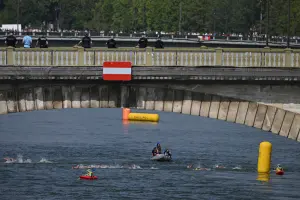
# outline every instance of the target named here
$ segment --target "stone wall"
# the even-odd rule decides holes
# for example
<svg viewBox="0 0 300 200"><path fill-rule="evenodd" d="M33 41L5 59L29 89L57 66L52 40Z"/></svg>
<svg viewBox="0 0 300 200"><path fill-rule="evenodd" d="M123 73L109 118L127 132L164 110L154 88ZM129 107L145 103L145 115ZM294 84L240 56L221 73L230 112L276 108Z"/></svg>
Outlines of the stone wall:
<svg viewBox="0 0 300 200"><path fill-rule="evenodd" d="M231 97L214 94L205 93L198 90L177 89L149 86L113 84L68 84L61 83L59 84L36 84L0 85L0 114L4 114L37 110L42 110L72 108L105 108L128 107L149 110L153 110L179 113L212 118L245 125L257 128L295 140L300 141L299 131L300 129L300 114L285 110L277 107Z"/></svg>

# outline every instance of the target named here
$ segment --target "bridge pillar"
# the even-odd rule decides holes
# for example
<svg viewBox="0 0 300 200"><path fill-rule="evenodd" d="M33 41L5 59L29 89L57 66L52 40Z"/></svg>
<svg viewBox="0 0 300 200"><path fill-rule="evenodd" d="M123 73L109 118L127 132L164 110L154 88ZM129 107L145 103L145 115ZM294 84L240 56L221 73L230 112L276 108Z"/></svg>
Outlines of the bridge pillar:
<svg viewBox="0 0 300 200"><path fill-rule="evenodd" d="M121 93L120 89L121 90L120 86L116 85L116 86L111 85L110 87L109 85L109 99L108 104L109 108L114 108L118 107L119 103L118 105L119 100L118 102L119 99L117 98L119 97Z"/></svg>
<svg viewBox="0 0 300 200"><path fill-rule="evenodd" d="M155 106L155 88L147 88L147 96L145 104L145 109L148 110L154 110Z"/></svg>
<svg viewBox="0 0 300 200"><path fill-rule="evenodd" d="M6 59L7 65L14 65L14 48L9 46L9 47L6 48L6 50L7 56L6 54L7 59L7 61Z"/></svg>
<svg viewBox="0 0 300 200"><path fill-rule="evenodd" d="M184 94L184 96L182 104L182 114L191 114L192 100L192 92L188 91L185 91Z"/></svg>
<svg viewBox="0 0 300 200"><path fill-rule="evenodd" d="M100 108L107 108L109 107L108 104L109 99L108 86L102 85L100 86L99 87L99 95L100 99L99 104L100 104Z"/></svg>
<svg viewBox="0 0 300 200"><path fill-rule="evenodd" d="M292 66L292 62L290 61L292 61L291 57L292 51L290 48L288 48L284 50L285 52L285 67L289 67Z"/></svg>
<svg viewBox="0 0 300 200"><path fill-rule="evenodd" d="M80 66L84 66L84 48L82 47L77 47L78 53L78 65Z"/></svg>
<svg viewBox="0 0 300 200"><path fill-rule="evenodd" d="M195 92L196 93L192 93L192 97L191 108L190 113L191 115L200 116L201 105L202 103L203 95L199 93Z"/></svg>
<svg viewBox="0 0 300 200"><path fill-rule="evenodd" d="M201 103L200 114L200 116L205 117L209 117L210 110L211 104L212 96L208 94L204 94L203 99Z"/></svg>
<svg viewBox="0 0 300 200"><path fill-rule="evenodd" d="M151 47L147 47L146 50L146 66L152 66L152 61L153 53L153 49Z"/></svg>
<svg viewBox="0 0 300 200"><path fill-rule="evenodd" d="M221 99L219 109L218 115L218 119L226 121L229 108L230 102L231 101L227 98L225 97Z"/></svg>
<svg viewBox="0 0 300 200"><path fill-rule="evenodd" d="M53 97L53 105L54 109L62 109L63 107L63 99L62 90L61 86L54 86L52 87Z"/></svg>
<svg viewBox="0 0 300 200"><path fill-rule="evenodd" d="M128 108L129 106L129 101L128 103L129 95L129 87L125 85L122 85L121 88L121 107L124 108Z"/></svg>
<svg viewBox="0 0 300 200"><path fill-rule="evenodd" d="M145 100L146 102L145 98L147 94L147 92L146 88L142 87L140 87L136 90L138 90L137 93L137 109L145 109Z"/></svg>
<svg viewBox="0 0 300 200"><path fill-rule="evenodd" d="M164 109L165 92L165 90L160 88L155 88L156 93L155 104L155 110L159 111L163 111Z"/></svg>
<svg viewBox="0 0 300 200"><path fill-rule="evenodd" d="M71 89L72 97L72 104L71 102L72 108L81 108L81 101L80 103L81 97L81 88L74 86L73 85Z"/></svg>
<svg viewBox="0 0 300 200"><path fill-rule="evenodd" d="M28 88L26 90L26 98L25 103L27 112L28 111L32 111L36 109L35 107L35 103L34 98L33 96L34 92L32 87Z"/></svg>
<svg viewBox="0 0 300 200"><path fill-rule="evenodd" d="M34 89L34 94L35 106L37 110L44 110L44 102L43 89L42 87L38 87Z"/></svg>
<svg viewBox="0 0 300 200"><path fill-rule="evenodd" d="M63 102L63 108L70 108L72 107L71 96L71 90L69 86L62 86L62 90Z"/></svg>
<svg viewBox="0 0 300 200"><path fill-rule="evenodd" d="M272 125L271 132L275 134L279 134L281 128L285 115L286 111L285 111L281 109L277 109L277 111L275 115L274 121Z"/></svg>
<svg viewBox="0 0 300 200"><path fill-rule="evenodd" d="M27 91L23 88L19 88L18 93L19 91L19 96L18 100L19 100L18 102L19 112L25 112L27 111L26 106L26 92L24 91Z"/></svg>
<svg viewBox="0 0 300 200"><path fill-rule="evenodd" d="M7 108L9 113L19 112L18 111L18 91L15 87L13 90L7 92L7 100L6 98L7 104Z"/></svg>
<svg viewBox="0 0 300 200"><path fill-rule="evenodd" d="M98 89L97 85L93 85L95 86L91 86L90 91L90 107L93 108L98 108L100 107L100 103L99 96L100 98L99 91L99 87Z"/></svg>
<svg viewBox="0 0 300 200"><path fill-rule="evenodd" d="M90 108L90 88L89 86L83 87L85 86L80 86L82 87L80 103L81 104L81 108Z"/></svg>
<svg viewBox="0 0 300 200"><path fill-rule="evenodd" d="M173 102L174 96L174 90L169 89L169 90L166 91L166 93L163 106L164 111L168 112L172 112L173 110L173 106L174 100Z"/></svg>
<svg viewBox="0 0 300 200"><path fill-rule="evenodd" d="M0 114L7 114L8 112L7 104L6 99L6 92L2 91L0 91Z"/></svg>
<svg viewBox="0 0 300 200"><path fill-rule="evenodd" d="M223 49L218 47L217 49L216 47L216 65L218 66L222 66L222 61Z"/></svg>
<svg viewBox="0 0 300 200"><path fill-rule="evenodd" d="M245 123L246 115L248 110L249 102L245 102L241 101L239 104L238 112L237 114L236 123L243 124Z"/></svg>
<svg viewBox="0 0 300 200"><path fill-rule="evenodd" d="M258 110L257 108L256 116L254 122L254 127L260 129L262 128L265 117L267 110L267 106L265 105L258 105Z"/></svg>

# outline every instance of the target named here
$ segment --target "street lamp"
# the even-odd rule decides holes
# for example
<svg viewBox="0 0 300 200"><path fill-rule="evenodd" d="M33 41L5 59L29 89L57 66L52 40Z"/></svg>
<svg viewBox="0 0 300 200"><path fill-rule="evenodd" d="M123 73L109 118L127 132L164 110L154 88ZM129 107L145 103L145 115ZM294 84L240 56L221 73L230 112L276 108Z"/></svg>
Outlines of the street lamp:
<svg viewBox="0 0 300 200"><path fill-rule="evenodd" d="M290 0L288 0L288 26L287 35L288 33L287 40L287 48L290 48L290 11L291 7L290 9L291 4L290 6Z"/></svg>
<svg viewBox="0 0 300 200"><path fill-rule="evenodd" d="M180 5L179 12L179 35L181 35L181 28L182 14L182 1L180 0L180 4L179 7Z"/></svg>
<svg viewBox="0 0 300 200"><path fill-rule="evenodd" d="M216 10L214 7L213 12L213 39L215 39L215 34L216 22L216 18L215 20L216 16L215 18L216 14Z"/></svg>
<svg viewBox="0 0 300 200"><path fill-rule="evenodd" d="M269 30L269 0L267 0L267 19L266 34L266 46L270 45L269 44L269 32L268 34Z"/></svg>
<svg viewBox="0 0 300 200"><path fill-rule="evenodd" d="M19 19L20 5L20 0L17 0L17 31L19 34Z"/></svg>
<svg viewBox="0 0 300 200"><path fill-rule="evenodd" d="M55 8L56 20L57 25L56 23L57 27L57 31L59 31L59 18L60 10L61 10L59 6L56 6Z"/></svg>
<svg viewBox="0 0 300 200"><path fill-rule="evenodd" d="M262 7L263 3L262 5L262 0L260 0L260 36L262 33L262 21L263 17L262 12Z"/></svg>

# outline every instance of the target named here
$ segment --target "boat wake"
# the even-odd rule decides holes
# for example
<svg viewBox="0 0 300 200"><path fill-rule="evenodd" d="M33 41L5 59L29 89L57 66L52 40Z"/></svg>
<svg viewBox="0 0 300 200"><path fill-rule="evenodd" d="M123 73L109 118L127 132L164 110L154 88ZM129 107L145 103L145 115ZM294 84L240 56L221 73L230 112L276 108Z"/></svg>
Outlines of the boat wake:
<svg viewBox="0 0 300 200"><path fill-rule="evenodd" d="M209 171L213 169L216 170L240 170L244 169L240 166L239 165L234 167L227 167L223 165L217 164L213 165L210 169L209 167L204 167L200 164L195 164L197 165L192 164L188 164L190 165L187 165L187 169L190 169L200 171Z"/></svg>
<svg viewBox="0 0 300 200"><path fill-rule="evenodd" d="M32 162L32 160L28 158L25 159L23 156L24 155L18 154L16 158L8 157L6 157L4 158L5 162L3 163L11 164L16 163L20 164L33 163L54 163L45 158L40 158L42 159L37 162Z"/></svg>
<svg viewBox="0 0 300 200"><path fill-rule="evenodd" d="M143 169L138 165L133 164L131 165L107 165L103 164L99 165L86 165L78 164L80 165L73 166L72 169Z"/></svg>

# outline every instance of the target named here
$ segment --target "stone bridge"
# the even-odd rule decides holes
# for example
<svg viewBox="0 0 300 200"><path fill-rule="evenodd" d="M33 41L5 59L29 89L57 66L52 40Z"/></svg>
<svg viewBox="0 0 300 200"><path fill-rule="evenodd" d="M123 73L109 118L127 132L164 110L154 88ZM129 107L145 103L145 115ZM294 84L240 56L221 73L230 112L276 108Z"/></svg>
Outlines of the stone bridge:
<svg viewBox="0 0 300 200"><path fill-rule="evenodd" d="M299 131L300 129L300 110L298 106L300 99L300 84L292 82L275 81L224 81L210 80L197 82L193 81L159 80L134 80L130 82L109 82L101 80L66 80L58 79L36 80L32 77L27 80L2 80L2 84L0 84L0 114L41 110L76 108L109 108L128 107L147 110L165 111L212 118L245 125L268 131L281 136L295 140L300 141Z"/></svg>

